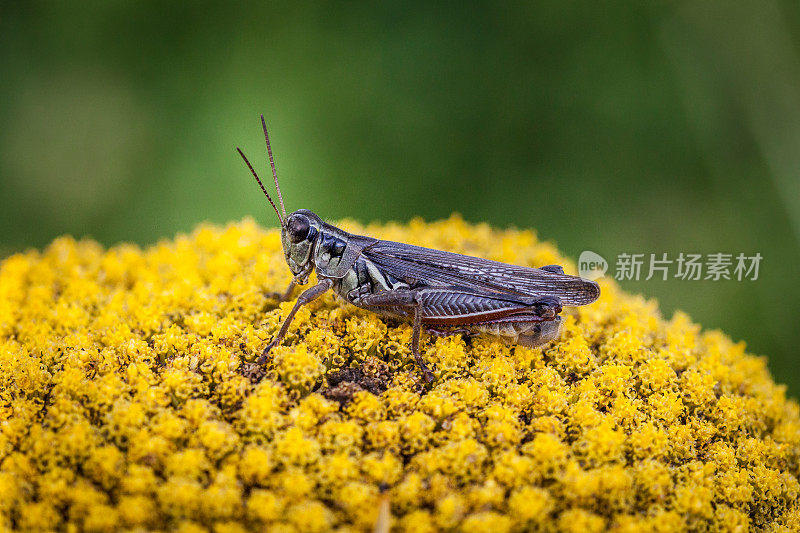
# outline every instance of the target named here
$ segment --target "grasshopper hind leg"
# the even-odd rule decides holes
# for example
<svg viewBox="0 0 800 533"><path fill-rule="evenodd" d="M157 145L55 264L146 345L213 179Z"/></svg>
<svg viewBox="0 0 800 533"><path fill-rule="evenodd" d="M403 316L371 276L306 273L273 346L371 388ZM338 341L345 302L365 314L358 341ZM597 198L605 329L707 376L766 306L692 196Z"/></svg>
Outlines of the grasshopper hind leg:
<svg viewBox="0 0 800 533"><path fill-rule="evenodd" d="M451 336L460 335L467 338L477 335L474 331L470 329L465 327L459 328L453 328L449 329L424 326L424 331L429 334L436 337L446 337Z"/></svg>
<svg viewBox="0 0 800 533"><path fill-rule="evenodd" d="M563 267L559 265L545 265L547 266L538 267L540 268L538 269L557 274L562 274L563 276L564 272Z"/></svg>

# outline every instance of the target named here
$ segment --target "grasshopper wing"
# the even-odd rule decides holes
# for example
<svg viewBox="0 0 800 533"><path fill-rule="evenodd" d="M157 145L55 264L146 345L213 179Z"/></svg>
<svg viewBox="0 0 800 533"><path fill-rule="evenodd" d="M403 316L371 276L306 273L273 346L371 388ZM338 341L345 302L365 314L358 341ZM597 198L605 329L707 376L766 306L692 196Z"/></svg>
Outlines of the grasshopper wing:
<svg viewBox="0 0 800 533"><path fill-rule="evenodd" d="M558 298L563 306L578 306L592 303L599 297L600 291L596 283L582 278L535 268L517 266L475 257L388 241L378 241L362 251L363 256L397 279L401 279L413 287L430 286L440 286L460 287L473 290L528 297L552 296Z"/></svg>

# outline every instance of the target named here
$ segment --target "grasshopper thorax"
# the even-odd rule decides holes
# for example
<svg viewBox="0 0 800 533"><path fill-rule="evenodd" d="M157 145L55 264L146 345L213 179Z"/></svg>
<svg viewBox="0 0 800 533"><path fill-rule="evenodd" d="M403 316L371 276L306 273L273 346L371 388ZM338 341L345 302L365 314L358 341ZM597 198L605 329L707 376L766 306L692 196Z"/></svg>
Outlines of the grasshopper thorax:
<svg viewBox="0 0 800 533"><path fill-rule="evenodd" d="M283 223L281 236L283 249L288 266L295 276L296 281L305 283L314 266L313 256L312 252L323 223L317 215L307 209L301 209L290 214Z"/></svg>

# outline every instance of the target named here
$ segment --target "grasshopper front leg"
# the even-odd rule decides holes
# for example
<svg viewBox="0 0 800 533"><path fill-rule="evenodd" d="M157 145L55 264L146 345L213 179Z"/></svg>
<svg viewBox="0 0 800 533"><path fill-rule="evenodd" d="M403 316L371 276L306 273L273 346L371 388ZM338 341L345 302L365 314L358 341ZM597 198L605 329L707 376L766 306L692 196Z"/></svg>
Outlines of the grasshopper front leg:
<svg viewBox="0 0 800 533"><path fill-rule="evenodd" d="M284 302L289 300L294 289L297 285L296 279L292 279L292 280L287 287L284 292L273 292L268 294L268 297L275 299L279 302Z"/></svg>
<svg viewBox="0 0 800 533"><path fill-rule="evenodd" d="M273 339L267 346L257 361L257 364L262 365L267 361L268 354L272 348L280 344L287 332L291 322L299 308L311 302L332 288L334 282L329 279L322 279L318 284L301 293L292 309L287 317L284 321L279 331ZM290 286L290 289L294 287Z"/></svg>

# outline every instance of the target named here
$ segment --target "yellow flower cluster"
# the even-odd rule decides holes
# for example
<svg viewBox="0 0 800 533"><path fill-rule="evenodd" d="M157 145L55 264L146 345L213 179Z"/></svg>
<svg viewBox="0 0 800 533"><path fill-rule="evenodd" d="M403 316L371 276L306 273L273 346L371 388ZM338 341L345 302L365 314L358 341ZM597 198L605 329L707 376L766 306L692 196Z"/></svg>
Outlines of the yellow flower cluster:
<svg viewBox="0 0 800 533"><path fill-rule="evenodd" d="M800 412L769 376L764 359L751 356L720 332L704 332L683 314L664 320L653 302L622 293L612 281L604 281L598 303L566 312L562 340L536 349L505 345L493 339L423 336L423 355L435 370L435 382L427 386L409 351L411 327L344 304L329 294L301 310L265 369L252 364L276 331L293 302L278 304L270 296L290 281L277 230L265 231L248 220L222 228L208 226L145 249L125 244L106 251L94 242L60 238L43 251L14 255L0 263L0 530L160 530L232 532L258 530L317 532L370 530L387 511L395 531L591 531L800 531ZM499 231L454 217L442 222L360 227L346 222L344 227L367 234L524 265L566 264L551 244L539 242L532 231Z"/></svg>

